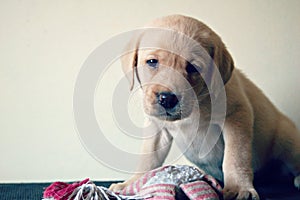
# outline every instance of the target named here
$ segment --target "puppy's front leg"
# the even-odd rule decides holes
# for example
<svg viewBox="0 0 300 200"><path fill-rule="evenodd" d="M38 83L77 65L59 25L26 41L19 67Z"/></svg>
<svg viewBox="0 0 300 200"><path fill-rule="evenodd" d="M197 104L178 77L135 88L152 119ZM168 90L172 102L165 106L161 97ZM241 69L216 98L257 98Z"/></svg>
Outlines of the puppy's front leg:
<svg viewBox="0 0 300 200"><path fill-rule="evenodd" d="M225 184L224 191L224 199L245 199L258 200L259 196L253 186L252 152L253 126L253 119L249 110L242 111L242 109L237 112L226 118L225 126L223 130L225 146L224 158L223 162L224 184Z"/></svg>
<svg viewBox="0 0 300 200"><path fill-rule="evenodd" d="M143 141L142 150L140 156L140 161L137 168L136 173L136 174L126 181L122 183L114 184L111 185L109 189L115 192L117 192L121 190L136 180L145 173L162 165L166 158L171 146L173 138L172 137L166 130L160 130L154 135L147 138ZM155 134L155 130L151 130L154 132Z"/></svg>

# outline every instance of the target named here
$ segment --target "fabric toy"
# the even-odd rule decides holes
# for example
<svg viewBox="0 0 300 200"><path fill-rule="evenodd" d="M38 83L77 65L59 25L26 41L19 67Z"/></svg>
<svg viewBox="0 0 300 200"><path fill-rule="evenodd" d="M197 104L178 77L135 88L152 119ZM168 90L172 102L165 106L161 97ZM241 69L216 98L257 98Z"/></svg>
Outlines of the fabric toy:
<svg viewBox="0 0 300 200"><path fill-rule="evenodd" d="M113 193L106 188L101 186L97 186L88 179L82 181L77 183L69 184L61 182L55 182L45 189L43 198L46 200L52 199L53 200L106 200L117 199L121 200L138 199L156 200L161 199L173 200L178 199L203 200L215 200L222 199L222 188L214 178L209 175L205 174L195 167L184 165L171 165L167 166L161 167L146 173L137 180L118 193Z"/></svg>

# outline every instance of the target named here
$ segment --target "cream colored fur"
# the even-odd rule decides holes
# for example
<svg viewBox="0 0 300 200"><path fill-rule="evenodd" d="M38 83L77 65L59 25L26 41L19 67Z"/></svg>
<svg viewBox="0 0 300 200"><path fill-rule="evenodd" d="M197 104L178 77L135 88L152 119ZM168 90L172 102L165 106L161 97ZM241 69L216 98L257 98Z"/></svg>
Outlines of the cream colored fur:
<svg viewBox="0 0 300 200"><path fill-rule="evenodd" d="M207 26L195 19L179 15L172 15L155 20L146 26L148 27L167 28L184 34L198 42L212 58L219 70L223 80L227 99L226 104L226 118L224 126L217 123L212 127L211 133L216 132L222 129L222 135L213 149L203 158L199 157L202 142L209 123L210 117L211 100L209 94L204 92L206 86L199 74L193 75L187 74L186 69L187 63L185 59L177 55L162 49L141 49L140 45L147 42L147 35L141 35L132 40L129 45L135 46L135 51L122 57L123 70L128 73L137 75L141 82L144 95L144 103L145 111L150 117L154 125L150 131L159 132L154 137L145 140L141 151L146 155L141 157L141 162L136 171L141 172L151 170L162 165L168 153L173 139L183 150L187 142L192 142L190 148L185 152L185 156L196 165L217 178L224 181L224 199L260 199L253 185L253 174L264 166L270 159L278 159L283 161L295 176L295 186L300 188L300 134L291 120L277 110L260 89L259 89L236 68L231 57L221 39ZM171 91L181 96L181 119L166 119L162 116L156 101L157 93ZM145 69L142 73L138 66L145 65L148 59L157 59L160 66L165 66L158 70ZM112 185L110 189L116 191L121 189L139 177L143 173L138 173L124 183ZM186 78L194 88L194 93L190 93L185 91L186 83L176 73ZM191 51L191 58L201 63L201 55ZM197 124L198 129L195 138L189 130L193 124ZM169 48L164 38L158 37L155 42ZM160 130L158 125L163 119L165 123L164 129ZM197 96L197 105L193 107L193 94ZM171 77L169 68L176 72ZM197 120L200 111L202 120ZM133 76L130 79L133 85Z"/></svg>

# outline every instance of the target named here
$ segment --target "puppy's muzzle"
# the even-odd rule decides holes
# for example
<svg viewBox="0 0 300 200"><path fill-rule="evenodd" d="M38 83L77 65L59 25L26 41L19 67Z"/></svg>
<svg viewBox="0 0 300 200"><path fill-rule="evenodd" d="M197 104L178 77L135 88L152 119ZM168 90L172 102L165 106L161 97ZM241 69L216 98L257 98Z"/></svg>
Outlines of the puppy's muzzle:
<svg viewBox="0 0 300 200"><path fill-rule="evenodd" d="M179 101L177 97L174 93L168 92L161 92L157 94L157 100L158 104L162 106L162 107L166 109L166 111L173 110L171 109L175 108Z"/></svg>

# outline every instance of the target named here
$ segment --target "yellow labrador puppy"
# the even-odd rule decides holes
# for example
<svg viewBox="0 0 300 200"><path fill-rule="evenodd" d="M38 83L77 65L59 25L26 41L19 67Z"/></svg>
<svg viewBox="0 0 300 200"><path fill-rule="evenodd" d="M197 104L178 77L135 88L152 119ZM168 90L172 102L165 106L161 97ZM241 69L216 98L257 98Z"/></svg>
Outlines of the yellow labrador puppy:
<svg viewBox="0 0 300 200"><path fill-rule="evenodd" d="M276 159L283 161L295 177L294 185L300 188L300 134L291 120L277 110L264 94L234 66L233 60L219 36L204 24L197 20L189 17L178 15L172 15L155 20L146 26L174 32L177 34L163 32L155 34L142 31L129 43L130 52L122 57L123 70L128 74L133 85L135 75L144 93L144 109L152 124L151 128L146 130L147 134L154 133L144 141L141 158L136 175L123 183L113 184L110 189L116 191L121 189L135 180L144 172L153 169L162 165L169 151L173 138L188 159L197 166L218 179L224 182L224 199L260 199L253 185L254 174L271 160ZM217 117L212 117L213 108L219 102L223 102L224 114ZM215 87L217 76L213 66L217 67L223 87ZM201 45L203 51L195 46Z"/></svg>

